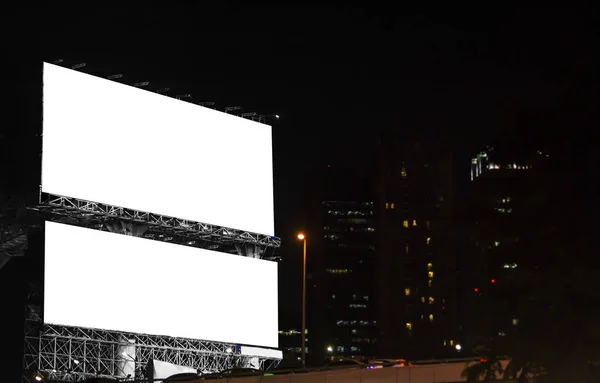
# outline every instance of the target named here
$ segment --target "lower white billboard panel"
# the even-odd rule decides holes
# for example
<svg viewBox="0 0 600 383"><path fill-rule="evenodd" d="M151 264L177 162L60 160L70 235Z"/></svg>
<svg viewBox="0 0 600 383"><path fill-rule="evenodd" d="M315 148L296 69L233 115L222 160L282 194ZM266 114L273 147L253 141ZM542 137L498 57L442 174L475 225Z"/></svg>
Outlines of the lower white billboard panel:
<svg viewBox="0 0 600 383"><path fill-rule="evenodd" d="M46 222L44 316L44 323L177 337L269 347L278 347L277 263L201 249L50 222Z"/></svg>

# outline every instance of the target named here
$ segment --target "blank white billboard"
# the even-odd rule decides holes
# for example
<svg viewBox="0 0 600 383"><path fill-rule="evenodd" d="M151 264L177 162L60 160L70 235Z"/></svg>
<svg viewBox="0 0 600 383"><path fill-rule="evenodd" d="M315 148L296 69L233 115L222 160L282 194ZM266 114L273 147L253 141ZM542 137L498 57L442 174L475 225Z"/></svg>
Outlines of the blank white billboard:
<svg viewBox="0 0 600 383"><path fill-rule="evenodd" d="M273 262L173 244L50 222L46 222L45 246L44 323L177 337L277 348L278 341L277 263Z"/></svg>
<svg viewBox="0 0 600 383"><path fill-rule="evenodd" d="M43 192L97 202L268 235L274 235L272 141L270 126L130 86L50 64L44 62L42 188Z"/></svg>

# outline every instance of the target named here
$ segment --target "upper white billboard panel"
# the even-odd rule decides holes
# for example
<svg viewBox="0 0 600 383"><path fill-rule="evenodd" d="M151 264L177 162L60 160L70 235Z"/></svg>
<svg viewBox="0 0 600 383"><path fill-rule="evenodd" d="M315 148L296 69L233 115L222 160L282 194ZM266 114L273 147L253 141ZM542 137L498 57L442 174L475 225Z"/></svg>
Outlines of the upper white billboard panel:
<svg viewBox="0 0 600 383"><path fill-rule="evenodd" d="M186 338L267 347L278 347L278 331L277 262L268 261L89 229L50 222L46 222L45 243L44 322L52 324Z"/></svg>
<svg viewBox="0 0 600 383"><path fill-rule="evenodd" d="M272 141L270 126L94 76L50 64L44 63L42 192L71 197L268 235L274 235Z"/></svg>

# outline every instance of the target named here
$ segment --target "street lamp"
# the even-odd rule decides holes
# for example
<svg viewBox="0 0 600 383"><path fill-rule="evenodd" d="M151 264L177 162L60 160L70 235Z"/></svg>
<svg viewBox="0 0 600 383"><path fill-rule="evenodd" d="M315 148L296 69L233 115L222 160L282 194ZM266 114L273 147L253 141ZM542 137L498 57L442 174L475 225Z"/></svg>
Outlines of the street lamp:
<svg viewBox="0 0 600 383"><path fill-rule="evenodd" d="M306 366L306 349L305 345L306 337L306 236L302 233L298 233L297 238L303 242L303 266L302 289L302 319L301 342L301 353L302 365L304 369Z"/></svg>

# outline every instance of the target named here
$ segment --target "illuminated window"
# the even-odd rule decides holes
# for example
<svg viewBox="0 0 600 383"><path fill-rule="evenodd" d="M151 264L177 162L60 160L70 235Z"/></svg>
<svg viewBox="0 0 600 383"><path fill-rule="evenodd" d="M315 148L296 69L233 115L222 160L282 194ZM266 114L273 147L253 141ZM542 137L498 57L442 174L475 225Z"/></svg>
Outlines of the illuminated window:
<svg viewBox="0 0 600 383"><path fill-rule="evenodd" d="M421 302L424 303L425 303L425 297L421 297Z"/></svg>
<svg viewBox="0 0 600 383"><path fill-rule="evenodd" d="M432 280L430 280L432 279L428 280L428 287L432 287Z"/></svg>
<svg viewBox="0 0 600 383"><path fill-rule="evenodd" d="M430 221L426 221L426 228L428 229L432 228L431 227Z"/></svg>
<svg viewBox="0 0 600 383"><path fill-rule="evenodd" d="M409 223L408 220L404 220L403 222L403 226L404 228L408 228L409 227Z"/></svg>
<svg viewBox="0 0 600 383"><path fill-rule="evenodd" d="M392 210L393 209L395 208L395 207L394 203L392 202L390 206Z"/></svg>
<svg viewBox="0 0 600 383"><path fill-rule="evenodd" d="M351 330L352 334L357 334L357 329L353 329Z"/></svg>
<svg viewBox="0 0 600 383"><path fill-rule="evenodd" d="M426 239L426 244L429 245L430 245L431 239L432 238L428 237Z"/></svg>
<svg viewBox="0 0 600 383"><path fill-rule="evenodd" d="M433 304L434 302L434 298L433 297L429 297L428 302L430 303L428 304Z"/></svg>
<svg viewBox="0 0 600 383"><path fill-rule="evenodd" d="M350 269L326 269L326 272L333 274L345 274L352 273L352 270Z"/></svg>
<svg viewBox="0 0 600 383"><path fill-rule="evenodd" d="M450 346L453 346L454 345L454 341L452 340L450 340L449 344L450 342Z"/></svg>
<svg viewBox="0 0 600 383"><path fill-rule="evenodd" d="M432 268L432 263L428 263L427 266L428 270L431 270Z"/></svg>
<svg viewBox="0 0 600 383"><path fill-rule="evenodd" d="M405 253L408 254L409 252L409 245L407 245L409 244L405 245Z"/></svg>
<svg viewBox="0 0 600 383"><path fill-rule="evenodd" d="M429 321L432 322L434 318L433 314L429 314Z"/></svg>
<svg viewBox="0 0 600 383"><path fill-rule="evenodd" d="M385 208L388 209L389 209L389 203L386 202L385 204Z"/></svg>
<svg viewBox="0 0 600 383"><path fill-rule="evenodd" d="M412 323L410 322L406 322L406 328L410 331L412 331Z"/></svg>
<svg viewBox="0 0 600 383"><path fill-rule="evenodd" d="M411 289L409 288L405 288L405 296L410 296L411 294Z"/></svg>
<svg viewBox="0 0 600 383"><path fill-rule="evenodd" d="M445 339L443 342L444 347L445 346L447 346L447 342Z"/></svg>
<svg viewBox="0 0 600 383"><path fill-rule="evenodd" d="M403 167L402 166L401 172L401 176L403 177L407 177L407 172L405 168Z"/></svg>
<svg viewBox="0 0 600 383"><path fill-rule="evenodd" d="M415 226L417 226L417 224L416 220L413 220L413 221L412 225Z"/></svg>
<svg viewBox="0 0 600 383"><path fill-rule="evenodd" d="M433 271L429 271L428 273L428 277L431 278L435 277L434 276L434 272Z"/></svg>

